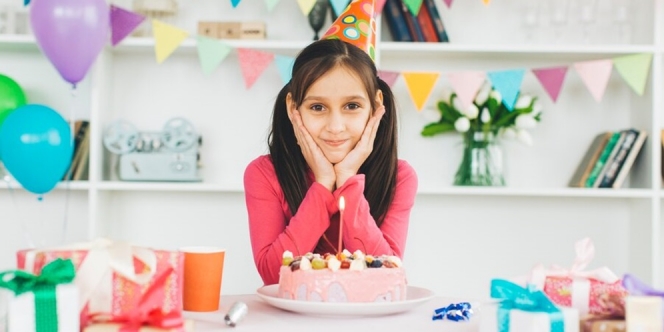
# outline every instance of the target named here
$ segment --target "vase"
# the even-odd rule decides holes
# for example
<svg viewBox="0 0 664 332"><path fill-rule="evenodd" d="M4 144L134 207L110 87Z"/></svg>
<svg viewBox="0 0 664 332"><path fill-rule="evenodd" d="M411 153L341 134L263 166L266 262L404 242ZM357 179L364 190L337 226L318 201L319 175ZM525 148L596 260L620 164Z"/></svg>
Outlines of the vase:
<svg viewBox="0 0 664 332"><path fill-rule="evenodd" d="M459 186L505 186L503 170L503 154L502 149L494 132L469 131L464 134L462 159L454 178L454 185Z"/></svg>

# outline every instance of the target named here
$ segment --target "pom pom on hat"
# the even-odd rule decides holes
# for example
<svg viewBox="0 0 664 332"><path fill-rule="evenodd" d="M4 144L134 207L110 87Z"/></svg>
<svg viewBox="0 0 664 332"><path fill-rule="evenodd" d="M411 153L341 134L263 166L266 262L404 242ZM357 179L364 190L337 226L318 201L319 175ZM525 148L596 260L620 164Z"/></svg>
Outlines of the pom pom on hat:
<svg viewBox="0 0 664 332"><path fill-rule="evenodd" d="M376 22L374 16L374 0L353 0L334 22L321 39L339 39L349 43L358 47L364 51L375 61L376 26Z"/></svg>

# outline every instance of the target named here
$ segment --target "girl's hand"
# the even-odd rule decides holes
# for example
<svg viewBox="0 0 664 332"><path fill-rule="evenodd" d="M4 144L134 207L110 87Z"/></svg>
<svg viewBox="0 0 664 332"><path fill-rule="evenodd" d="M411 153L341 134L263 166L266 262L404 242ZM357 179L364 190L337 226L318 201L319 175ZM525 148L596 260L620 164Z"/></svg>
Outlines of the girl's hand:
<svg viewBox="0 0 664 332"><path fill-rule="evenodd" d="M328 190L333 191L336 181L336 174L333 166L325 156L318 145L315 142L304 126L300 114L298 110L293 110L289 117L292 123L298 144L307 163L312 170L316 181L326 187Z"/></svg>
<svg viewBox="0 0 664 332"><path fill-rule="evenodd" d="M373 146L380 120L385 112L385 106L380 106L369 120L360 139L356 145L341 162L334 165L334 170L336 174L336 187L338 188L342 186L348 178L356 174L361 166L366 160L373 150Z"/></svg>

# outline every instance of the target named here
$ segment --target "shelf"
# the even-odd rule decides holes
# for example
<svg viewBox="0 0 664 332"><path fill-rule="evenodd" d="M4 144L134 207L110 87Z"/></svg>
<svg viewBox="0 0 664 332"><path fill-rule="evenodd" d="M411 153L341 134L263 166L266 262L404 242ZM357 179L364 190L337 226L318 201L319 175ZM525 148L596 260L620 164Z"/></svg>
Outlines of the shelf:
<svg viewBox="0 0 664 332"><path fill-rule="evenodd" d="M0 34L0 51L38 51L39 47L34 36L32 35L4 35Z"/></svg>
<svg viewBox="0 0 664 332"><path fill-rule="evenodd" d="M608 198L648 198L653 197L654 193L648 189L595 189L573 188L511 188L489 187L449 187L436 190L420 190L417 194L424 195L439 195L462 196L491 196L514 197L563 197Z"/></svg>
<svg viewBox="0 0 664 332"><path fill-rule="evenodd" d="M311 41L290 41L268 40L222 40L233 48L247 48L275 52L294 53L299 51L311 43ZM114 53L153 52L155 45L155 38L139 38L135 37L126 39L112 49ZM179 52L190 53L197 52L197 45L196 40L192 38L188 38L178 47L174 54Z"/></svg>
<svg viewBox="0 0 664 332"><path fill-rule="evenodd" d="M99 190L114 191L160 191L164 192L168 191L187 192L216 192L237 193L244 191L241 189L228 187L217 184L196 183L186 182L134 182L112 181L106 181L98 184L97 187Z"/></svg>
<svg viewBox="0 0 664 332"><path fill-rule="evenodd" d="M72 181L67 183L65 182L60 182L55 188L55 190L67 190L65 189L80 191L89 189L90 185L88 181ZM19 189L23 190L22 186L18 182L12 181L8 183L4 181L0 181L0 190L5 189Z"/></svg>

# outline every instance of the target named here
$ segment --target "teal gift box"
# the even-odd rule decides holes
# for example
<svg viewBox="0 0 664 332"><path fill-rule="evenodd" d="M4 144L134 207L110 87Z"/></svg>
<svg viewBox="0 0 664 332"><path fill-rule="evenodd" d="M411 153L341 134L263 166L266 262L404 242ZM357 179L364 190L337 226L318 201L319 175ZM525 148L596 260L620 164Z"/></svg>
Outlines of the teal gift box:
<svg viewBox="0 0 664 332"><path fill-rule="evenodd" d="M579 314L577 309L573 308L558 307L551 302L543 291L532 288L524 288L507 280L495 279L491 281L491 297L499 301L495 304L483 305L480 317L480 332L509 332L514 331L545 332L579 332Z"/></svg>
<svg viewBox="0 0 664 332"><path fill-rule="evenodd" d="M71 332L80 330L79 297L78 289L72 282L75 275L74 267L71 261L58 259L45 266L40 275L35 275L22 271L8 271L0 273L0 307L6 310L0 310L0 331L13 332Z"/></svg>

